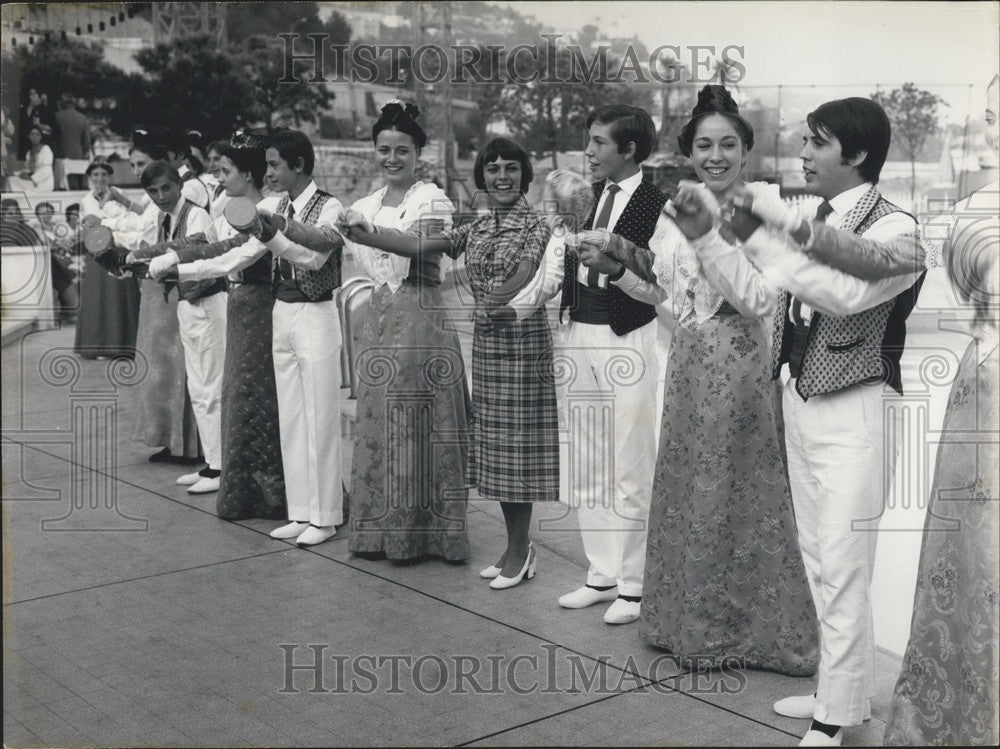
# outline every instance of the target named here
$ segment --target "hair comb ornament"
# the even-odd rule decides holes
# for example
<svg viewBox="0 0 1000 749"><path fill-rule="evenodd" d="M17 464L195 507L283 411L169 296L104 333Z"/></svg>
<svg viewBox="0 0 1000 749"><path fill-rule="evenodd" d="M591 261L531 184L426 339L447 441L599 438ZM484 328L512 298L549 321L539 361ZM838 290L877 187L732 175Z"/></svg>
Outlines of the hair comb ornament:
<svg viewBox="0 0 1000 749"><path fill-rule="evenodd" d="M234 148L257 149L267 149L269 134L266 129L239 129L233 133L229 144Z"/></svg>

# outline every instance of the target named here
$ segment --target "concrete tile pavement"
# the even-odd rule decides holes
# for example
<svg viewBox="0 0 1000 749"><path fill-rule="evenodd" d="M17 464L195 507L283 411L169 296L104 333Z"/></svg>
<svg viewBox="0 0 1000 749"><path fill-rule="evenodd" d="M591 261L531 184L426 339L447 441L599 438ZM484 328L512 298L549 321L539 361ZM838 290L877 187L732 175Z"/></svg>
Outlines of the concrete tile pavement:
<svg viewBox="0 0 1000 749"><path fill-rule="evenodd" d="M72 466L68 452L4 439L4 742L12 746L175 746L493 745L579 744L601 746L682 744L791 745L806 727L769 711L773 699L812 689L812 680L745 671L746 687L735 694L705 693L658 651L639 642L635 628L603 625L600 607L572 612L559 609L556 598L583 583L585 563L572 516L533 534L541 556L536 579L509 591L491 591L477 573L502 551L502 521L493 503L472 502L468 516L474 558L464 566L430 560L410 567L362 560L348 554L346 528L328 543L308 550L266 536L276 523L256 520L229 523L214 516L214 496L194 498L172 483L177 467L149 465L147 447L135 448L119 428L117 471L112 475ZM25 375L20 406L4 408L4 429L69 430L68 392ZM4 371L34 372L47 347L65 347L72 331L54 331L4 349ZM146 522L140 530L94 530L87 525L106 516L108 496L115 497L114 513ZM847 734L849 744L880 742L884 716L881 707L870 725ZM885 657L879 695L886 704L899 663ZM99 381L107 364L80 361L81 381ZM72 497L87 496L77 484L96 487L97 506L73 506ZM538 507L535 520L559 518L562 507ZM63 532L43 522L73 519ZM128 398L120 398L122 422L127 422Z"/></svg>

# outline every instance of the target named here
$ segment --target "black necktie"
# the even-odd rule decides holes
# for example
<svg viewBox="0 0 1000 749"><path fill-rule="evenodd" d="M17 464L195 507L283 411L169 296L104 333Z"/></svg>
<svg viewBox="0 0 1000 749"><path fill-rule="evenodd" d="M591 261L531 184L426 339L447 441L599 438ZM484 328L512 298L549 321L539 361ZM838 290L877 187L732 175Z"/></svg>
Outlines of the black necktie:
<svg viewBox="0 0 1000 749"><path fill-rule="evenodd" d="M171 238L170 234L171 230L171 216L169 213L165 215L162 224L162 241L169 241Z"/></svg>
<svg viewBox="0 0 1000 749"><path fill-rule="evenodd" d="M279 259L279 271L282 278L289 279L294 279L294 273L291 265L286 259ZM286 214L288 221L294 220L295 210L293 205L290 202Z"/></svg>
<svg viewBox="0 0 1000 749"><path fill-rule="evenodd" d="M621 190L620 186L612 182L607 186L607 197L599 215L595 221L593 229L607 229L610 221L610 217L613 209L616 194ZM594 268L589 268L587 276L587 285L592 288L598 288L600 272Z"/></svg>
<svg viewBox="0 0 1000 749"><path fill-rule="evenodd" d="M832 206L825 198L819 205L816 212L815 220L825 223L827 217L834 212ZM791 315L793 323L798 326L803 326L805 323L801 315L801 311L802 303L797 299L793 299L791 309Z"/></svg>

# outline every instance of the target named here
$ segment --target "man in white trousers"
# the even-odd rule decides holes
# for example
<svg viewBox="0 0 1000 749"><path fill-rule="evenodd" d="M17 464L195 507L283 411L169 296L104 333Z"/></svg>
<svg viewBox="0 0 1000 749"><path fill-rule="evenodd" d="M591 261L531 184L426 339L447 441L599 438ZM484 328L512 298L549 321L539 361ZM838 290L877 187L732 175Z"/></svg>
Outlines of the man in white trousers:
<svg viewBox="0 0 1000 749"><path fill-rule="evenodd" d="M166 283L165 294L176 288L180 298L177 308L180 336L184 351L187 385L207 466L200 471L178 477L177 484L189 486L187 491L193 495L218 491L221 473L221 410L222 384L226 345L227 297L225 279L214 279L207 281ZM208 213L182 196L183 179L171 165L163 161L156 161L147 166L141 176L141 183L158 210L158 243L183 239L205 233L212 223ZM156 266L151 266L151 275L160 276Z"/></svg>
<svg viewBox="0 0 1000 749"><path fill-rule="evenodd" d="M780 231L791 232L791 241L758 229L744 243L745 252L772 288L784 290L773 325L772 375L784 381L783 406L789 477L800 546L820 624L821 652L816 694L780 699L773 707L781 715L812 720L801 746L838 746L843 740L843 728L868 720L875 681L875 656L870 587L874 566L878 523L895 463L895 446L885 446L887 405L902 388L899 363L905 343L906 319L916 302L924 275L920 266L868 281L839 272L818 257L834 262L835 252L856 246L845 235L870 241L865 252L884 252L887 257L922 257L913 247L918 229L912 216L885 200L875 188L890 144L890 124L883 109L869 99L851 98L825 103L809 114L801 155L807 187L824 200L802 237L802 217L755 194L752 210Z"/></svg>
<svg viewBox="0 0 1000 749"><path fill-rule="evenodd" d="M284 468L289 522L271 532L272 538L296 539L297 545L310 546L329 540L344 519L343 509L340 371L341 326L334 290L340 286L343 238L333 228L343 208L337 199L319 189L311 176L316 158L308 137L300 131L282 130L272 134L266 154L267 178L275 192L288 194L277 201L274 223L267 221L262 239L275 256L274 279L275 297L272 344L277 390L281 447ZM294 242L289 236L306 237Z"/></svg>

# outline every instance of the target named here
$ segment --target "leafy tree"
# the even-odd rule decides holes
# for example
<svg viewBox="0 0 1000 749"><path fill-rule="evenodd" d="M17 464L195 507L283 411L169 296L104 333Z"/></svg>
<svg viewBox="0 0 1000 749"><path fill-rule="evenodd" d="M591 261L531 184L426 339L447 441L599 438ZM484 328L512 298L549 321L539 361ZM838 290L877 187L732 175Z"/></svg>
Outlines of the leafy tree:
<svg viewBox="0 0 1000 749"><path fill-rule="evenodd" d="M52 39L38 41L32 46L18 45L13 51L3 54L3 90L5 101L19 101L31 87L48 94L50 104L65 91L87 99L116 97L126 75L116 67L105 61L102 46L96 43L86 43L71 39L63 40Z"/></svg>
<svg viewBox="0 0 1000 749"><path fill-rule="evenodd" d="M892 125L893 139L909 161L911 166L911 204L915 203L915 162L921 154L928 139L939 130L938 105L946 103L942 98L926 90L918 89L914 83L908 82L901 87L887 93L879 91L872 94L870 98L884 108Z"/></svg>
<svg viewBox="0 0 1000 749"><path fill-rule="evenodd" d="M231 42L241 43L253 36L261 35L276 39L278 34L295 32L300 34L321 33L328 31L319 17L317 2L267 2L265 3L229 3L226 7L227 34Z"/></svg>
<svg viewBox="0 0 1000 749"><path fill-rule="evenodd" d="M296 61L294 67L286 60L284 47L268 43L259 37L247 41L246 49L240 57L254 93L252 107L246 111L249 119L277 126L299 127L303 122L315 122L320 112L328 107L335 95L322 84L309 82L312 72L310 61ZM290 68L294 70L299 83L280 83L285 71Z"/></svg>

